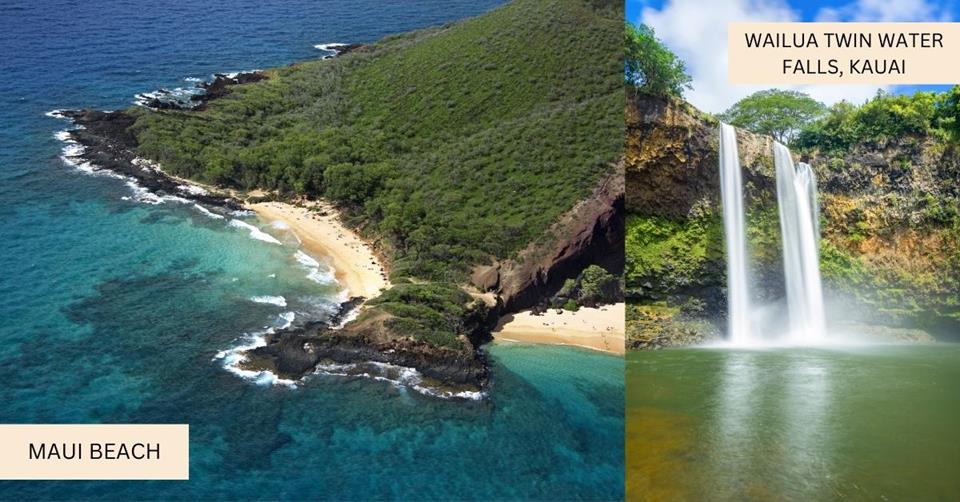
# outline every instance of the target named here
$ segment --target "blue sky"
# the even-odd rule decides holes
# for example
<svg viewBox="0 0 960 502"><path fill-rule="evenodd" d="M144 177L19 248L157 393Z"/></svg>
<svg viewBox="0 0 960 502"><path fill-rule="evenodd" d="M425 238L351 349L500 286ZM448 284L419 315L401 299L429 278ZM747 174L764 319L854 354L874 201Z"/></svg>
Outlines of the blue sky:
<svg viewBox="0 0 960 502"><path fill-rule="evenodd" d="M943 1L939 0L626 0L626 20L636 23L643 22L653 27L661 40L684 60L693 79L694 90L687 92L686 99L696 106L710 112L721 112L739 99L764 87L731 85L726 82L726 23L732 21L949 21L960 20L960 0ZM864 101L876 93L878 86L850 85L810 85L793 87L829 104L843 99L857 103ZM912 93L918 90L944 90L950 86L886 86L883 90L896 93Z"/></svg>

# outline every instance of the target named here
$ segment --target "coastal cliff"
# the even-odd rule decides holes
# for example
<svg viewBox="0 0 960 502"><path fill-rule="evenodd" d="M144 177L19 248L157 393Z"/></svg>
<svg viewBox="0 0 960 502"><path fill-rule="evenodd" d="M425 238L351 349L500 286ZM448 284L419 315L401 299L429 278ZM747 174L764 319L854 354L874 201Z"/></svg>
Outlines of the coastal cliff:
<svg viewBox="0 0 960 502"><path fill-rule="evenodd" d="M818 177L822 222L821 267L830 318L840 325L867 323L914 336L907 328L921 328L943 339L952 339L959 327L957 260L960 244L955 229L956 175L960 162L956 146L931 136L915 136L861 144L841 151L794 147L796 158L811 163ZM641 96L627 102L627 243L628 345L635 349L695 343L720 337L726 320L725 270L718 167L718 121L679 99ZM743 177L752 271L759 302L774 302L784 295L771 138L737 129Z"/></svg>
<svg viewBox="0 0 960 502"><path fill-rule="evenodd" d="M231 210L241 208L243 200L323 200L384 259L392 287L362 304L356 319L340 327L329 321L296 325L266 335L266 345L246 351L241 368L295 379L329 365L353 365L353 371L413 369L447 395L480 390L488 386L488 368L482 347L500 316L544 301L593 264L617 274L623 267L622 243L624 204L622 178L616 165L622 154L621 23L622 3L518 0L484 15L453 24L395 36L342 52L338 57L246 74L218 76L190 101L141 101L141 106L115 112L81 111L65 113L80 127L69 134L84 147L83 161L135 179L144 188ZM471 281L471 272L496 263L486 282ZM202 183L209 191L183 190L186 180Z"/></svg>

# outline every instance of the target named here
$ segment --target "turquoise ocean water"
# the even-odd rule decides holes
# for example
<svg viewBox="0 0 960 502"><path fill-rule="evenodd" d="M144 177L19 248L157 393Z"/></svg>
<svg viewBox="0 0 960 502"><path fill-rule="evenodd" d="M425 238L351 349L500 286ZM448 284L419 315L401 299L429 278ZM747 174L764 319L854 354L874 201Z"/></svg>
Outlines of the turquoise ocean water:
<svg viewBox="0 0 960 502"><path fill-rule="evenodd" d="M0 86L0 216L0 423L189 423L191 427L191 480L183 482L0 482L0 498L168 499L279 498L365 499L620 498L623 493L623 362L618 358L566 348L510 346L491 347L495 384L488 400L464 403L429 398L385 382L316 375L295 389L242 379L225 370L219 355L264 329L328 314L342 297L328 270L297 255L297 241L285 231L239 215L217 220L191 204L139 194L122 180L87 174L59 158L65 145L54 136L68 124L44 115L51 110L86 106L109 109L129 106L137 92L191 85L190 78L208 78L212 73L275 66L322 55L312 45L330 42L368 42L387 34L445 22L493 9L500 0L375 2L369 1L237 1L210 4L119 0L30 2L17 0L0 3L0 45L3 74Z"/></svg>

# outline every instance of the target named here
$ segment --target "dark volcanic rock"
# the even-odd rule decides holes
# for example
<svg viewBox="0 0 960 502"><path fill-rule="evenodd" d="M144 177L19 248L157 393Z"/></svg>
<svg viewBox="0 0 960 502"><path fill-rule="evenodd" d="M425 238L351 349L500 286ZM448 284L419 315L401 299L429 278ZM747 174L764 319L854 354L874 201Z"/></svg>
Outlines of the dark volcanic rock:
<svg viewBox="0 0 960 502"><path fill-rule="evenodd" d="M70 131L70 137L85 148L81 158L99 169L105 169L132 178L142 187L154 193L165 195L171 195L230 210L241 210L242 206L239 202L229 197L182 190L184 183L171 177L156 167L138 158L136 154L137 140L130 128L136 119L123 111L109 112L88 110L62 112L64 116L72 119L74 123L84 127Z"/></svg>
<svg viewBox="0 0 960 502"><path fill-rule="evenodd" d="M252 83L267 79L267 76L263 73L258 71L229 74L216 74L214 80L210 82L202 82L197 84L197 87L204 89L204 93L193 96L192 99L203 103L228 95L230 86Z"/></svg>

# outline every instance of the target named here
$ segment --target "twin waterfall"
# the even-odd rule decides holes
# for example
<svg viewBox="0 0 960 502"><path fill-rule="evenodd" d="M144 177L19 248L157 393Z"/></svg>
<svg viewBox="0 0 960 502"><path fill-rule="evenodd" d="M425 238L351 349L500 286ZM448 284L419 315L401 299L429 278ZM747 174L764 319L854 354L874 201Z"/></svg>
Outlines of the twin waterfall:
<svg viewBox="0 0 960 502"><path fill-rule="evenodd" d="M739 160L735 129L727 124L721 124L719 159L727 269L728 324L729 342L741 346L762 345L774 342L785 342L793 344L818 344L825 340L825 320L819 266L819 221L816 182L812 168L804 163L794 164L789 150L779 142L774 145L777 193L784 266L785 285L789 315L789 331L784 338L775 338L766 334L753 325L746 234L742 173Z"/></svg>

